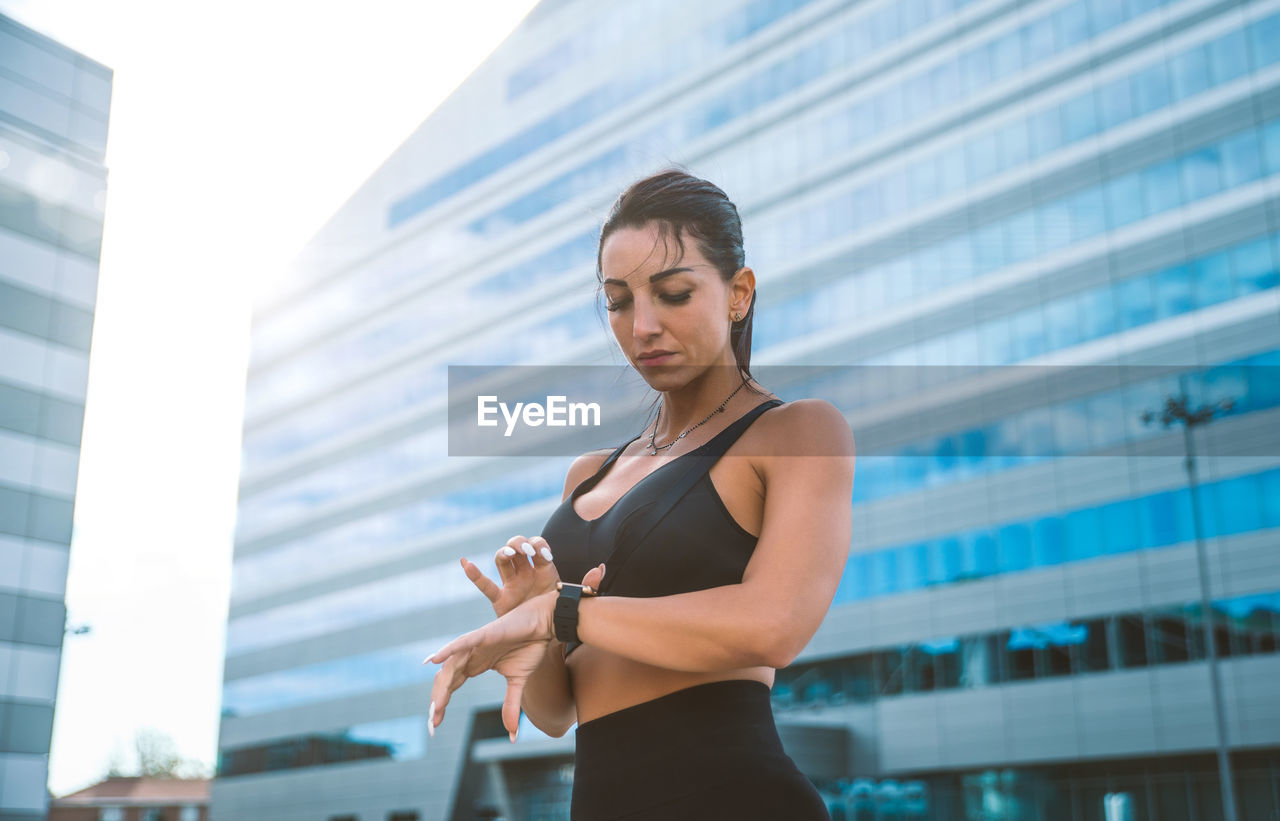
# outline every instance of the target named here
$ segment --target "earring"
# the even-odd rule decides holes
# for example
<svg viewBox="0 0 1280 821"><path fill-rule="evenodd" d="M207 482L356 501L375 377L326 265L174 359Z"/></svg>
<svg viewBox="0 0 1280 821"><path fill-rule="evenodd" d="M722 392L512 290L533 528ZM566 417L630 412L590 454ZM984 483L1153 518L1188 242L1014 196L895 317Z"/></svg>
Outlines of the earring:
<svg viewBox="0 0 1280 821"><path fill-rule="evenodd" d="M734 313L733 318L734 322L737 322L741 320L741 314L739 313Z"/></svg>

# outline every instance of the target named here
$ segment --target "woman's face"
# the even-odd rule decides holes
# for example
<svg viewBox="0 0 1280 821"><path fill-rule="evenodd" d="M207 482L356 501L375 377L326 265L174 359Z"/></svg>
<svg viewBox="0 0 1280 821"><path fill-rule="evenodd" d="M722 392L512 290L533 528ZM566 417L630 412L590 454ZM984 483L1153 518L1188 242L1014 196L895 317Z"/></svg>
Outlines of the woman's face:
<svg viewBox="0 0 1280 821"><path fill-rule="evenodd" d="M610 325L620 347L630 362L654 389L666 390L683 385L711 365L734 366L735 360L729 344L731 313L745 314L755 282L752 269L742 268L728 284L716 268L703 257L695 241L685 233L683 257L670 235L665 247L656 222L641 228L621 228L608 235L600 257Z"/></svg>

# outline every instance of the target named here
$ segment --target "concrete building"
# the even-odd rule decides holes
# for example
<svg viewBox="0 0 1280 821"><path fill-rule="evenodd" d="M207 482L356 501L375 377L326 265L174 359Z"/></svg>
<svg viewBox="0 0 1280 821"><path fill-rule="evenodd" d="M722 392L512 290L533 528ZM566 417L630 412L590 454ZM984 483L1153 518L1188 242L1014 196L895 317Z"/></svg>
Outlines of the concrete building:
<svg viewBox="0 0 1280 821"><path fill-rule="evenodd" d="M850 559L825 625L774 687L776 717L789 750L842 818L1018 819L1218 819L1217 730L1203 625L1214 631L1241 818L1270 818L1280 810L1280 559L1280 368L1280 1L1204 0L633 0L605 4L546 0L334 215L303 252L289 278L255 310L214 817L292 819L566 818L574 738L543 738L529 725L511 746L498 720L503 681L491 674L460 689L439 732L428 742L424 722L431 672L420 659L492 614L457 566L459 554L483 564L513 533L535 534L558 503L570 459L447 459L448 365L622 365L593 292L597 231L610 203L631 180L676 161L719 184L738 205L759 288L752 369L785 398L823 396L845 409L859 445ZM1193 508L1179 432L1141 423L1141 413L1183 387L1198 401L1233 397L1232 410L1194 438L1201 489ZM1202 607L1196 533L1203 537L1211 611Z"/></svg>
<svg viewBox="0 0 1280 821"><path fill-rule="evenodd" d="M98 274L107 172L103 164L112 81L111 70L0 14L0 820L45 819L49 751L65 619L64 598Z"/></svg>

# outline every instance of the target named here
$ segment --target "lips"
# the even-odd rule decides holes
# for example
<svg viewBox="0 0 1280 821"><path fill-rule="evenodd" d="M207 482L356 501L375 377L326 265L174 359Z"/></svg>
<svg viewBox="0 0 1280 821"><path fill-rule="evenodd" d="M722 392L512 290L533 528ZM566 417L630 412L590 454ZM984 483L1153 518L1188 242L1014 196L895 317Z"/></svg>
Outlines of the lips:
<svg viewBox="0 0 1280 821"><path fill-rule="evenodd" d="M674 352L660 351L656 351L650 353L639 355L637 358L641 364L650 365L662 364L674 356Z"/></svg>

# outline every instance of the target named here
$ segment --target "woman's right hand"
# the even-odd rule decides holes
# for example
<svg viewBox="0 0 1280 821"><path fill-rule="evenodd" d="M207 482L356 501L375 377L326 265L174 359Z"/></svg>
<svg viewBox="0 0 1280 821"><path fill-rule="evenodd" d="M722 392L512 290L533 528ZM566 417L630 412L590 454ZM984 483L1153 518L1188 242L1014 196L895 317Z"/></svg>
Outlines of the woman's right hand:
<svg viewBox="0 0 1280 821"><path fill-rule="evenodd" d="M460 559L465 574L491 602L496 617L500 617L534 596L554 589L560 579L548 543L539 536L528 538L517 534L495 553L494 563L498 569L502 583L501 588L482 573L479 567L465 558Z"/></svg>

